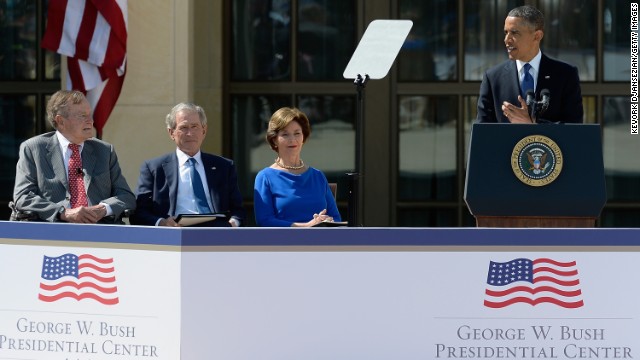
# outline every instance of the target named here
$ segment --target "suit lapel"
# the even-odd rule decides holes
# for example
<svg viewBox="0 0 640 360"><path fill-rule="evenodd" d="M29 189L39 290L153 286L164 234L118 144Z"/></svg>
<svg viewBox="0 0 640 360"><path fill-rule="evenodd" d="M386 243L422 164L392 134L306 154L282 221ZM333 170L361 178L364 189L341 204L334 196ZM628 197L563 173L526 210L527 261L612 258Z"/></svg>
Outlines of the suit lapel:
<svg viewBox="0 0 640 360"><path fill-rule="evenodd" d="M47 160L53 170L56 179L60 180L66 190L65 198L70 198L69 188L68 183L68 175L65 168L64 163L63 155L60 149L60 145L58 141L56 136L53 135L47 145Z"/></svg>
<svg viewBox="0 0 640 360"><path fill-rule="evenodd" d="M212 210L215 214L217 211L216 206L219 202L218 192L213 190L217 187L216 186L215 181L217 173L217 169L214 162L212 157L205 153L201 153L201 157L203 162L204 169L209 192L212 202L213 209Z"/></svg>
<svg viewBox="0 0 640 360"><path fill-rule="evenodd" d="M542 55L540 63L540 68L538 72L538 76L536 89L535 94L536 92L536 99L540 98L540 92L542 89L549 88L552 80L551 75L549 71L549 61L548 63L549 58L543 54Z"/></svg>
<svg viewBox="0 0 640 360"><path fill-rule="evenodd" d="M521 93L520 84L516 63L515 61L508 61L503 69L503 74L507 88L506 89L506 94L510 94L509 98L509 102L515 105L519 105L517 97Z"/></svg>
<svg viewBox="0 0 640 360"><path fill-rule="evenodd" d="M168 156L166 160L162 165L168 186L169 190L169 215L173 215L175 212L177 201L178 179L178 172L179 166L177 156L174 152Z"/></svg>
<svg viewBox="0 0 640 360"><path fill-rule="evenodd" d="M81 155L82 159L82 163L83 169L85 173L84 177L85 183L85 189L87 190L87 194L89 195L88 188L89 190L92 180L95 166L97 159L94 149L93 145L90 141L85 141L84 144Z"/></svg>

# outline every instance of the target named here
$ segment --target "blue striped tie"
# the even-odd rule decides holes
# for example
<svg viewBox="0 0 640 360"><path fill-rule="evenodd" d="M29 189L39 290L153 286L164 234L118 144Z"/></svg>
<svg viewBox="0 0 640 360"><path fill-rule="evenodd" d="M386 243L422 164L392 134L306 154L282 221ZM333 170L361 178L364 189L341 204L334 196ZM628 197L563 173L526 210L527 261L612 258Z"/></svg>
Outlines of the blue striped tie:
<svg viewBox="0 0 640 360"><path fill-rule="evenodd" d="M189 170L192 182L192 186L196 200L197 205L198 209L198 213L205 214L212 213L208 205L206 197L202 180L198 172L195 167L197 161L193 158L189 158Z"/></svg>
<svg viewBox="0 0 640 360"><path fill-rule="evenodd" d="M526 63L525 65L524 63L524 77L521 86L521 92L522 96L526 101L526 94L528 90L533 90L534 88L534 81L532 76L529 71L531 67L530 63Z"/></svg>

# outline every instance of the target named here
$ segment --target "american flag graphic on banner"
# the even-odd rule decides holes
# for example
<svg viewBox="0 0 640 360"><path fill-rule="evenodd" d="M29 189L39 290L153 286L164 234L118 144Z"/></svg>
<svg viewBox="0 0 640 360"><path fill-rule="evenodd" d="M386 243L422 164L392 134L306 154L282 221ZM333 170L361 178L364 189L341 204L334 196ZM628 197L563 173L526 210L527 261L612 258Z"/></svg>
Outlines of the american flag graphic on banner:
<svg viewBox="0 0 640 360"><path fill-rule="evenodd" d="M106 305L114 305L119 303L115 281L113 262L112 258L104 259L88 254L77 255L71 254L66 254L56 257L44 256L41 277L39 299L45 302L53 302L65 298L72 298L77 300L92 299Z"/></svg>
<svg viewBox="0 0 640 360"><path fill-rule="evenodd" d="M484 305L490 308L503 308L518 303L526 303L534 306L543 303L549 303L566 308L578 308L584 305L575 261L567 262L556 261L548 258L531 259L519 258L506 262L498 262L490 261L486 285Z"/></svg>

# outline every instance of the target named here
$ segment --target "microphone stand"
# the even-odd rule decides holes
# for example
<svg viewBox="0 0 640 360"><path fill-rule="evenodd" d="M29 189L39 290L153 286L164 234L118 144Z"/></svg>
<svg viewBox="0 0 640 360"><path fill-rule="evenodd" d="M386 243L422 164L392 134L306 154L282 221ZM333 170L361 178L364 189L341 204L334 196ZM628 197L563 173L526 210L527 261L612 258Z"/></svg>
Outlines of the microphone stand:
<svg viewBox="0 0 640 360"><path fill-rule="evenodd" d="M530 114L530 116L532 123L536 123L537 107L537 101L534 100L531 105Z"/></svg>

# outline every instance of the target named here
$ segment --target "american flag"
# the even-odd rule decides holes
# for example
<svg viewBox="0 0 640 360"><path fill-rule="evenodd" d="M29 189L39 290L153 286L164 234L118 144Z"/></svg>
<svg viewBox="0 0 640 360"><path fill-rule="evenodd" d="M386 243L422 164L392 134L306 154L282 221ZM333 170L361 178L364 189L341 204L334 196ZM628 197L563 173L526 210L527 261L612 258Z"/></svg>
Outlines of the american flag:
<svg viewBox="0 0 640 360"><path fill-rule="evenodd" d="M77 255L68 253L57 257L44 256L41 277L39 299L45 302L53 302L65 298L72 298L77 300L92 299L106 305L114 305L119 303L115 281L113 262L113 258L105 259L88 254Z"/></svg>
<svg viewBox="0 0 640 360"><path fill-rule="evenodd" d="M566 308L578 308L583 306L582 294L575 261L562 262L547 258L530 259L519 258L506 262L498 262L490 261L486 285L484 305L491 308L502 308L517 303L526 303L534 306L543 303L551 303Z"/></svg>
<svg viewBox="0 0 640 360"><path fill-rule="evenodd" d="M106 122L113 109L120 94L124 80L126 69L127 15L127 0L49 0L47 27L42 42L42 47L66 56L68 69L67 88L84 92L93 109L94 124L99 138Z"/></svg>

